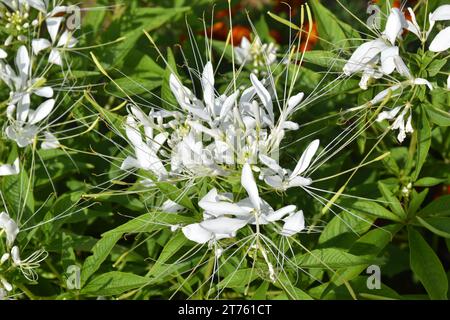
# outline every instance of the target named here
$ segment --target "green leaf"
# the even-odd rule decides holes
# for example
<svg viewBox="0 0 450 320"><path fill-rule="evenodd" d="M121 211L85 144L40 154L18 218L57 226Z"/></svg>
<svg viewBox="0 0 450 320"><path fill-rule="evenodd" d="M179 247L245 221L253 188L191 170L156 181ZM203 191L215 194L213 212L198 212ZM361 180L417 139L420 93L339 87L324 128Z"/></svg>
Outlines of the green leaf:
<svg viewBox="0 0 450 320"><path fill-rule="evenodd" d="M378 183L378 187L385 200L388 202L388 205L391 209L393 213L402 219L406 219L406 214L400 202L393 194L385 184L379 181Z"/></svg>
<svg viewBox="0 0 450 320"><path fill-rule="evenodd" d="M431 216L445 216L450 215L450 195L447 195L440 197L435 200L425 207L425 208L418 212L418 215L422 217Z"/></svg>
<svg viewBox="0 0 450 320"><path fill-rule="evenodd" d="M158 259L151 269L148 275L149 276L162 277L167 270L166 262L174 255L189 241L182 232L179 232L165 244L164 248L161 253Z"/></svg>
<svg viewBox="0 0 450 320"><path fill-rule="evenodd" d="M330 268L332 269L346 267L353 267L359 265L365 265L374 262L375 258L372 256L356 256L345 251L337 249L331 248L327 248L325 249L317 249L305 254L301 255L295 257L295 261L300 267L305 268Z"/></svg>
<svg viewBox="0 0 450 320"><path fill-rule="evenodd" d="M398 215L393 213L385 208L379 204L375 202L363 200L358 200L353 203L350 207L364 213L380 218L394 221L399 222L402 220Z"/></svg>
<svg viewBox="0 0 450 320"><path fill-rule="evenodd" d="M410 260L411 268L425 288L430 298L434 300L447 300L448 282L444 269L439 259L433 250L423 238L420 233L415 230L410 226L408 229L408 234L410 250Z"/></svg>
<svg viewBox="0 0 450 320"><path fill-rule="evenodd" d="M81 274L81 281L82 287L92 274L96 272L109 255L114 246L125 233L130 233L153 232L161 229L166 226L181 223L192 223L192 218L181 217L181 216L174 214L152 213L148 213L135 218L132 220L118 227L103 234L101 239L96 243L92 250L93 254L86 259L83 266Z"/></svg>
<svg viewBox="0 0 450 320"><path fill-rule="evenodd" d="M35 202L33 192L33 184L24 166L20 165L20 173L16 175L4 176L1 181L2 195L6 203L7 207L14 219L20 218L22 223L33 216L35 212Z"/></svg>
<svg viewBox="0 0 450 320"><path fill-rule="evenodd" d="M425 162L426 161L431 144L431 129L427 117L425 112L424 114L423 109L420 113L419 127L417 130L417 143L416 160L416 164L415 169L412 175L412 179L415 181L418 177Z"/></svg>
<svg viewBox="0 0 450 320"><path fill-rule="evenodd" d="M438 178L432 177L425 177L416 181L414 184L415 187L431 187L442 183L446 181L447 179Z"/></svg>
<svg viewBox="0 0 450 320"><path fill-rule="evenodd" d="M328 49L336 49L336 45L339 48L348 48L352 45L352 41L348 39L359 39L360 37L359 33L349 25L341 21L328 9L317 0L313 0L308 2L313 11L314 17L318 26L318 30L321 40L320 42L322 46ZM325 43L322 39L329 41Z"/></svg>
<svg viewBox="0 0 450 320"><path fill-rule="evenodd" d="M420 223L422 225L429 230L434 233L442 237L449 238L450 238L450 218L448 217L427 217L425 218L417 217L417 219Z"/></svg>
<svg viewBox="0 0 450 320"><path fill-rule="evenodd" d="M148 278L129 273L114 271L100 275L96 277L91 281L81 290L81 294L89 295L94 296L106 296L117 295L130 290L146 286L150 281Z"/></svg>
<svg viewBox="0 0 450 320"><path fill-rule="evenodd" d="M163 182L155 182L155 184L161 192L171 200L186 208L196 211L197 211L189 197L186 192L186 190L181 190L172 184L171 183Z"/></svg>
<svg viewBox="0 0 450 320"><path fill-rule="evenodd" d="M219 288L239 288L247 286L250 283L255 280L258 276L255 270L253 270L250 268L244 268L246 269L242 269L234 271L225 277L218 285Z"/></svg>
<svg viewBox="0 0 450 320"><path fill-rule="evenodd" d="M433 105L427 105L426 107L426 111L428 116L433 123L439 126L450 126L450 113L432 106Z"/></svg>
<svg viewBox="0 0 450 320"><path fill-rule="evenodd" d="M340 247L343 248L352 244L357 239L358 235L368 231L376 217L358 213L343 212L334 217L326 226L322 232L319 239L319 244L324 244L324 246Z"/></svg>
<svg viewBox="0 0 450 320"><path fill-rule="evenodd" d="M427 66L426 70L427 70L429 77L433 77L437 75L447 62L447 59L438 59L440 60L435 60Z"/></svg>

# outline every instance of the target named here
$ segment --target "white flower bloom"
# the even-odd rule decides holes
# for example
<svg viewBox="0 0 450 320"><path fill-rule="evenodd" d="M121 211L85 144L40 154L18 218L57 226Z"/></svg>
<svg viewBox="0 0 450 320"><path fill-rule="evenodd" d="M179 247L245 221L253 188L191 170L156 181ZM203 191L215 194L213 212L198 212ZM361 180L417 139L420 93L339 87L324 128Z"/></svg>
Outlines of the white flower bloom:
<svg viewBox="0 0 450 320"><path fill-rule="evenodd" d="M260 158L262 163L270 169L269 173L265 172L264 180L268 185L277 190L284 191L292 187L301 187L310 185L313 181L309 178L305 178L301 176L310 166L312 160L318 149L320 142L319 140L315 140L309 144L299 160L294 170L290 173L286 170L281 168L275 160L263 155Z"/></svg>
<svg viewBox="0 0 450 320"><path fill-rule="evenodd" d="M8 65L0 65L0 77L9 87L11 91L9 105L7 109L7 115L10 125L6 127L6 134L9 139L16 141L19 147L24 147L32 143L39 130L38 123L46 119L53 109L55 103L55 99L49 99L53 97L53 89L48 86L43 86L45 79L32 77L32 63L26 47L21 45L16 54L15 62L17 73ZM35 110L31 109L31 95L35 95L47 99L38 106Z"/></svg>
<svg viewBox="0 0 450 320"><path fill-rule="evenodd" d="M240 46L235 47L234 50L236 62L241 65L251 64L256 70L262 67L269 66L277 62L277 46L273 43L266 44L262 44L261 40L258 38L252 43L245 37L243 37Z"/></svg>
<svg viewBox="0 0 450 320"><path fill-rule="evenodd" d="M6 165L0 165L0 176L16 175L19 174L20 170L20 165L19 158L17 158L12 165L4 164Z"/></svg>
<svg viewBox="0 0 450 320"><path fill-rule="evenodd" d="M7 213L1 211L0 216L0 229L4 230L6 234L7 244L7 246L11 246L14 242L18 233L19 233L19 228L17 224Z"/></svg>
<svg viewBox="0 0 450 320"><path fill-rule="evenodd" d="M212 189L198 204L204 211L204 219L201 223L196 223L183 227L182 230L186 237L191 240L201 244L214 242L221 239L234 237L238 230L250 224L257 225L264 225L278 221L283 220L284 224L281 234L285 236L291 236L303 230L304 228L304 220L302 211L296 212L296 207L292 205L287 206L275 211L268 203L259 197L258 189L249 164L245 164L242 169L241 182L242 186L246 190L248 197L236 203L234 203L229 195L219 194L216 189Z"/></svg>
<svg viewBox="0 0 450 320"><path fill-rule="evenodd" d="M49 55L48 59L50 63L55 64L61 66L63 65L63 61L61 52L66 48L71 48L75 47L78 41L73 37L72 32L67 30L57 39L57 33L59 29L60 25L62 21L59 17L55 18L49 18L47 21L47 25L52 42L44 38L37 39L33 39L32 44L33 53L37 55L43 50L50 48L52 48ZM57 19L53 20L50 19Z"/></svg>
<svg viewBox="0 0 450 320"><path fill-rule="evenodd" d="M408 10L411 16L411 22L408 21L408 30L414 33L417 37L423 41L427 40L436 22L442 21L446 21L450 20L450 5L443 5L438 7L434 12L429 14L429 28L426 32L422 32L420 27L417 22L416 17L414 12L410 7ZM432 41L428 49L433 52L442 52L448 50L450 47L450 26L440 31Z"/></svg>
<svg viewBox="0 0 450 320"><path fill-rule="evenodd" d="M400 143L402 143L406 137L406 133L413 133L414 131L412 124L412 119L411 106L407 105L404 107L397 107L389 111L384 111L379 114L376 121L380 122L384 120L394 120L390 130L398 130L399 132L397 138ZM408 116L405 124L405 115L409 112ZM400 111L400 113L397 117L397 115Z"/></svg>
<svg viewBox="0 0 450 320"><path fill-rule="evenodd" d="M35 270L40 267L40 263L47 258L48 252L43 249L41 249L33 253L27 258L25 260L21 260L19 248L15 245L11 250L11 257L13 261L13 265L20 270L27 280L31 281L35 281L38 279L38 275Z"/></svg>
<svg viewBox="0 0 450 320"><path fill-rule="evenodd" d="M184 207L173 201L169 199L162 204L160 211L161 210L162 212L171 213L176 213L181 211L185 208Z"/></svg>

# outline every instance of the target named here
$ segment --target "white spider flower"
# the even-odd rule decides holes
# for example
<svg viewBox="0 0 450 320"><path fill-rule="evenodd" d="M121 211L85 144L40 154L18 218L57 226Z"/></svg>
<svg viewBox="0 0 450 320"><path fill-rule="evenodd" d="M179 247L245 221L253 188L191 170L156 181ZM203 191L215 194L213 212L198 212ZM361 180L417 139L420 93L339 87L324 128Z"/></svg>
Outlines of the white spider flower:
<svg viewBox="0 0 450 320"><path fill-rule="evenodd" d="M307 178L300 176L308 169L315 154L316 154L320 144L320 140L315 140L310 143L300 158L296 166L292 172L289 172L281 167L275 160L264 155L259 156L261 161L269 170L266 170L262 177L266 183L268 185L276 190L285 191L290 188L295 187L301 187L310 185L313 181L309 178Z"/></svg>
<svg viewBox="0 0 450 320"><path fill-rule="evenodd" d="M395 44L396 40L401 36L403 29L408 27L406 20L402 12L397 8L392 8L386 24L385 29L380 38L363 43L355 50L348 62L344 65L343 70L346 75L351 75L358 72L364 72L360 84L361 89L367 89L367 84L371 78L379 79L384 75L390 75L396 70L401 75L407 78L412 78L411 73L402 59L399 54L399 49Z"/></svg>
<svg viewBox="0 0 450 320"><path fill-rule="evenodd" d="M291 236L303 230L305 226L303 211L296 211L296 206L289 205L275 211L266 201L259 197L258 189L251 170L250 165L246 163L242 168L241 183L248 195L248 197L236 203L232 202L231 196L226 194L218 194L217 190L213 189L203 198L199 201L199 205L204 211L204 218L202 222L188 225L182 228L184 235L189 239L200 244L209 243L213 243L221 239L235 237L238 230L250 224L257 225L264 225L278 221L283 220L284 224L283 228L280 233L284 236Z"/></svg>
<svg viewBox="0 0 450 320"><path fill-rule="evenodd" d="M6 234L6 242L8 247L10 247L14 242L18 233L19 233L19 228L17 224L7 213L1 211L0 216L0 228L2 231L3 229Z"/></svg>
<svg viewBox="0 0 450 320"><path fill-rule="evenodd" d="M252 44L246 37L243 37L240 45L234 48L235 57L238 64L243 65L251 64L256 70L262 67L269 66L277 62L277 53L278 47L273 43L262 43L258 36Z"/></svg>
<svg viewBox="0 0 450 320"><path fill-rule="evenodd" d="M16 159L12 165L4 164L5 165L0 165L0 176L3 176L16 175L20 173L20 163L19 158L16 158Z"/></svg>
<svg viewBox="0 0 450 320"><path fill-rule="evenodd" d="M50 23L47 20L47 25L51 38L51 42L47 39L43 38L37 39L32 39L32 46L33 52L36 56L42 51L46 49L51 48L51 50L48 59L49 63L55 64L61 66L63 65L62 51L67 48L71 48L75 47L78 41L73 37L72 32L67 30L63 32L61 36L57 40L57 33L60 27L61 20L58 20L54 23ZM53 19L58 19L56 18L50 18ZM52 29L55 28L55 31Z"/></svg>
<svg viewBox="0 0 450 320"><path fill-rule="evenodd" d="M378 122L385 120L394 120L391 126L391 130L398 130L399 132L397 138L400 143L402 143L406 137L406 133L413 133L414 131L412 124L412 120L411 105L407 104L406 106L402 107L403 106L397 107L389 111L384 111L379 114L376 120ZM406 122L404 121L406 117ZM408 116L406 116L408 112Z"/></svg>
<svg viewBox="0 0 450 320"><path fill-rule="evenodd" d="M53 89L48 86L43 86L45 79L39 78L33 78L31 73L32 67L32 63L28 51L25 46L20 46L15 59L15 64L17 69L17 73L8 65L1 66L0 73L0 77L9 87L11 91L9 105L7 109L7 115L9 123L5 131L8 138L15 141L19 147L25 147L31 144L40 130L39 123L48 117L52 110L55 104L55 100L51 99L53 96ZM31 95L35 95L47 99L38 106L35 110L31 109Z"/></svg>
<svg viewBox="0 0 450 320"><path fill-rule="evenodd" d="M13 265L20 270L27 280L31 281L35 281L38 279L38 275L35 270L40 267L40 263L47 258L48 252L43 249L41 249L33 253L27 258L25 260L21 260L19 248L15 245L11 250L11 257L13 261Z"/></svg>
<svg viewBox="0 0 450 320"><path fill-rule="evenodd" d="M433 12L429 14L429 23L430 25L428 31L422 31L421 28L417 22L416 17L414 11L410 8L408 8L411 17L411 21L407 21L408 25L407 29L416 35L420 40L424 42L428 39L431 32L436 22L443 21L450 21L450 5L442 5ZM432 41L429 46L429 50L433 52L442 52L450 49L450 27L446 27L438 33Z"/></svg>

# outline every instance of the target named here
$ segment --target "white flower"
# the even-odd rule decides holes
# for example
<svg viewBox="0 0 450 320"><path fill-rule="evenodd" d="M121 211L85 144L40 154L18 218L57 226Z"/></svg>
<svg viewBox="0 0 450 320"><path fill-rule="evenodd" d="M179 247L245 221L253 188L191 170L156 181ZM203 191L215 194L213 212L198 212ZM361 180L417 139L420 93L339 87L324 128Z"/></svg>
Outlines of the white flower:
<svg viewBox="0 0 450 320"><path fill-rule="evenodd" d="M265 182L274 189L284 191L292 187L301 187L310 185L313 181L309 178L305 178L301 176L308 168L312 160L318 149L320 142L319 140L315 140L309 144L299 160L294 170L290 173L286 170L280 167L276 161L264 155L260 156L261 161L266 167L270 169L269 172L265 172L263 177Z"/></svg>
<svg viewBox="0 0 450 320"><path fill-rule="evenodd" d="M252 43L245 37L243 37L240 46L235 47L234 50L236 62L241 65L251 64L256 69L274 64L277 60L277 51L278 49L276 45L272 43L266 44L262 44L261 40L257 37L255 41Z"/></svg>
<svg viewBox="0 0 450 320"><path fill-rule="evenodd" d="M0 77L11 89L9 105L7 109L7 115L10 125L6 127L6 134L9 139L16 141L19 147L24 147L32 143L40 129L38 123L47 118L53 109L55 103L55 99L50 99L53 95L53 89L48 86L43 86L45 79L39 78L33 78L31 73L32 67L31 59L25 46L20 46L15 59L15 64L17 69L17 73L8 65L2 65L0 69ZM38 106L35 110L31 109L31 94L47 99Z"/></svg>
<svg viewBox="0 0 450 320"><path fill-rule="evenodd" d="M7 213L1 211L0 216L0 229L4 230L6 234L7 244L7 246L11 246L14 242L18 233L19 233L19 229L17 223L12 219L10 217Z"/></svg>
<svg viewBox="0 0 450 320"><path fill-rule="evenodd" d="M13 265L20 270L27 280L31 281L35 281L38 279L38 275L34 269L39 268L41 262L47 258L48 252L43 249L41 249L33 253L27 258L25 260L21 260L19 248L15 245L11 250L11 257L13 261Z"/></svg>
<svg viewBox="0 0 450 320"><path fill-rule="evenodd" d="M121 169L126 170L133 168L139 168L153 172L160 180L167 175L167 171L161 161L156 154L162 144L157 140L165 138L161 135L154 139L153 137L145 135L145 142L144 140L134 116L129 115L126 119L126 134L135 152L136 158L130 156L126 158L122 164Z"/></svg>
<svg viewBox="0 0 450 320"><path fill-rule="evenodd" d="M75 47L78 41L73 36L71 32L66 29L57 41L57 33L60 27L60 24L62 21L60 17L47 19L47 25L52 42L44 38L36 39L32 39L32 47L34 55L38 55L41 51L51 47L52 48L50 52L48 60L51 63L61 66L63 65L63 61L61 52L66 48L71 48ZM50 20L55 19L57 20Z"/></svg>
<svg viewBox="0 0 450 320"><path fill-rule="evenodd" d="M231 196L224 194L218 194L217 190L213 189L199 202L199 206L204 210L204 218L202 222L189 225L182 228L183 233L187 238L200 244L211 243L224 238L230 238L235 236L238 230L250 224L257 225L264 225L278 221L283 220L284 224L281 234L285 236L291 236L303 230L304 226L303 211L296 211L296 207L292 205L287 206L275 211L268 203L259 197L258 189L249 164L245 164L242 169L241 182L242 186L246 190L248 197L236 203L232 202Z"/></svg>
<svg viewBox="0 0 450 320"><path fill-rule="evenodd" d="M17 175L20 171L20 167L19 158L17 158L12 165L4 164L6 165L0 165L0 176L2 176Z"/></svg>
<svg viewBox="0 0 450 320"><path fill-rule="evenodd" d="M441 21L446 21L450 20L450 5L443 5L439 7L433 12L429 14L429 23L430 25L428 31L422 32L420 27L416 19L414 11L410 7L408 10L411 16L412 22L408 21L408 30L415 34L422 41L426 41L428 38L436 22ZM438 33L432 41L428 49L433 52L442 52L448 50L450 47L450 27L446 27Z"/></svg>
<svg viewBox="0 0 450 320"><path fill-rule="evenodd" d="M412 125L412 121L411 106L407 105L404 107L397 107L389 111L384 111L379 114L376 121L380 122L384 120L391 120L395 119L391 127L391 130L398 130L399 132L397 138L400 143L402 143L406 137L406 133L413 133L414 131ZM405 117L409 111L409 114L407 118L405 124ZM397 117L397 115L400 111L400 113Z"/></svg>

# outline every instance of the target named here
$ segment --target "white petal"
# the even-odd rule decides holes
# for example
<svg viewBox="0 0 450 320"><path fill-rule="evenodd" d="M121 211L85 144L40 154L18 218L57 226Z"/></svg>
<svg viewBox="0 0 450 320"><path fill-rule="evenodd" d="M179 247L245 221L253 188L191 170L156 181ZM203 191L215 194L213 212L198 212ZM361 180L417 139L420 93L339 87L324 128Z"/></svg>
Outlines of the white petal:
<svg viewBox="0 0 450 320"><path fill-rule="evenodd" d="M289 115L290 111L291 111L300 104L304 97L304 93L302 92L300 92L300 93L296 95L291 97L288 101L288 110L287 112Z"/></svg>
<svg viewBox="0 0 450 320"><path fill-rule="evenodd" d="M20 171L20 165L19 158L18 158L14 161L13 165L0 165L0 176L2 176L17 175Z"/></svg>
<svg viewBox="0 0 450 320"><path fill-rule="evenodd" d="M396 68L400 75L410 79L412 78L412 76L408 68L401 57L399 56L395 56L394 59L394 63Z"/></svg>
<svg viewBox="0 0 450 320"><path fill-rule="evenodd" d="M392 8L386 24L385 30L383 33L389 41L390 41L392 45L394 45L397 38L407 26L406 20L403 13L397 8Z"/></svg>
<svg viewBox="0 0 450 320"><path fill-rule="evenodd" d="M30 71L30 59L27 48L24 46L20 46L17 53L15 60L15 63L19 72L20 76L24 79L28 79Z"/></svg>
<svg viewBox="0 0 450 320"><path fill-rule="evenodd" d="M364 43L357 48L343 68L343 70L346 75L350 75L364 69L368 63L372 62L382 50L384 50L387 46L384 41L380 39L375 40Z"/></svg>
<svg viewBox="0 0 450 320"><path fill-rule="evenodd" d="M407 120L407 122L405 128L405 132L409 133L413 133L414 131L414 130L412 126L412 117L411 112Z"/></svg>
<svg viewBox="0 0 450 320"><path fill-rule="evenodd" d="M425 85L431 90L433 90L433 86L432 85L428 80L421 78L417 78L413 80L413 84L418 85Z"/></svg>
<svg viewBox="0 0 450 320"><path fill-rule="evenodd" d="M139 165L138 161L133 157L129 156L125 158L125 159L122 163L120 169L123 170L128 170L136 168L139 168Z"/></svg>
<svg viewBox="0 0 450 320"><path fill-rule="evenodd" d="M277 190L281 190L284 189L283 179L279 176L277 175L273 175L275 176L269 176L264 178L265 183L273 188Z"/></svg>
<svg viewBox="0 0 450 320"><path fill-rule="evenodd" d="M248 221L241 219L237 219L225 217L220 217L218 218L204 221L200 223L201 227L214 234L229 235L235 234L237 231L247 225Z"/></svg>
<svg viewBox="0 0 450 320"><path fill-rule="evenodd" d="M14 220L10 218L8 214L4 212L3 212L1 213L0 214L0 229L2 229L5 231L7 238L7 246L11 246L15 240L16 237L19 232L19 230L18 226Z"/></svg>
<svg viewBox="0 0 450 320"><path fill-rule="evenodd" d="M216 202L202 201L200 205L200 202L199 205L200 207L205 210L205 212L216 217L217 217L225 215L246 216L249 214L248 210L244 209L233 203L225 202L224 201Z"/></svg>
<svg viewBox="0 0 450 320"><path fill-rule="evenodd" d="M450 90L450 74L447 79L447 89Z"/></svg>
<svg viewBox="0 0 450 320"><path fill-rule="evenodd" d="M278 162L274 160L274 159L262 154L261 153L259 157L261 162L267 167L276 173L284 175L285 171L278 163Z"/></svg>
<svg viewBox="0 0 450 320"><path fill-rule="evenodd" d="M27 2L29 5L29 6L34 8L40 11L45 14L46 12L47 14L47 8L46 3L42 0L27 0Z"/></svg>
<svg viewBox="0 0 450 320"><path fill-rule="evenodd" d="M241 184L247 192L248 195L254 207L258 210L260 210L260 205L261 201L256 183L251 169L249 164L245 163L242 169L241 182Z"/></svg>
<svg viewBox="0 0 450 320"><path fill-rule="evenodd" d="M56 136L49 132L45 132L44 134L45 138L41 145L41 149L46 150L50 150L59 148L61 146Z"/></svg>
<svg viewBox="0 0 450 320"><path fill-rule="evenodd" d="M399 48L396 46L392 46L394 47L389 47L382 51L381 54L381 62L382 66L381 69L384 74L391 74L395 69L395 65L394 58L399 55Z"/></svg>
<svg viewBox="0 0 450 320"><path fill-rule="evenodd" d="M292 213L296 210L296 206L294 205L289 205L275 211L266 217L266 220L272 222L278 221L282 219L287 215Z"/></svg>
<svg viewBox="0 0 450 320"><path fill-rule="evenodd" d="M47 117L53 109L53 108L55 104L55 100L53 99L49 99L42 103L34 112L30 112L29 119L29 123L31 124L35 124L41 121Z"/></svg>
<svg viewBox="0 0 450 320"><path fill-rule="evenodd" d="M16 246L14 246L11 250L11 257L15 265L18 266L20 265L22 261L21 261L19 248Z"/></svg>
<svg viewBox="0 0 450 320"><path fill-rule="evenodd" d="M202 76L202 81L203 95L204 101L206 106L211 112L212 113L214 109L215 94L214 89L214 73L212 65L210 61L208 61L204 68Z"/></svg>
<svg viewBox="0 0 450 320"><path fill-rule="evenodd" d="M442 5L435 10L430 16L430 21L437 21L450 20L450 4L446 4L448 5Z"/></svg>
<svg viewBox="0 0 450 320"><path fill-rule="evenodd" d="M48 59L50 63L61 66L63 65L62 57L60 51L59 53L58 49L52 49L49 55L49 57Z"/></svg>
<svg viewBox="0 0 450 320"><path fill-rule="evenodd" d="M0 59L4 59L7 58L8 55L7 54L3 49L0 49Z"/></svg>
<svg viewBox="0 0 450 320"><path fill-rule="evenodd" d="M252 75L251 73L250 78L252 83L255 89L257 94L268 113L269 117L273 124L274 119L273 108L273 104L271 96L269 92L253 73Z"/></svg>
<svg viewBox="0 0 450 320"><path fill-rule="evenodd" d="M176 213L184 209L184 207L173 201L169 199L162 204L161 209L162 212L171 213Z"/></svg>
<svg viewBox="0 0 450 320"><path fill-rule="evenodd" d="M390 120L394 119L402 107L397 107L393 109L388 111L384 111L379 114L376 120L378 122L380 122L384 120Z"/></svg>
<svg viewBox="0 0 450 320"><path fill-rule="evenodd" d="M288 184L288 188L293 187L303 187L311 185L313 181L309 178L299 177L301 176L296 176L289 180Z"/></svg>
<svg viewBox="0 0 450 320"><path fill-rule="evenodd" d="M308 145L308 146L302 155L297 164L291 175L291 179L303 173L308 168L310 164L312 159L316 153L319 147L320 143L321 142L317 139L316 139Z"/></svg>
<svg viewBox="0 0 450 320"><path fill-rule="evenodd" d="M57 44L57 47L64 48L71 48L75 46L77 42L77 39L73 37L73 33L67 30L63 32L63 33L60 37Z"/></svg>
<svg viewBox="0 0 450 320"><path fill-rule="evenodd" d="M429 50L433 52L442 52L449 49L450 47L450 27L446 27L446 28L439 32L436 36L431 43L429 47Z"/></svg>
<svg viewBox="0 0 450 320"><path fill-rule="evenodd" d="M48 31L50 35L53 44L54 43L55 43L61 24L63 20L63 17L51 17L46 19L46 23Z"/></svg>
<svg viewBox="0 0 450 320"><path fill-rule="evenodd" d="M287 236L291 236L300 232L305 229L305 222L303 212L301 210L291 215L285 219L284 218L285 223L281 232L282 235Z"/></svg>
<svg viewBox="0 0 450 320"><path fill-rule="evenodd" d="M36 93L35 94L42 97L49 98L53 97L54 92L52 88L48 86L37 89L34 93Z"/></svg>
<svg viewBox="0 0 450 320"><path fill-rule="evenodd" d="M38 39L33 39L32 41L32 45L33 53L36 55L43 50L47 49L47 48L51 47L51 43L49 40L42 38Z"/></svg>
<svg viewBox="0 0 450 320"><path fill-rule="evenodd" d="M198 243L201 244L207 243L208 241L212 240L214 234L201 227L199 223L194 223L196 224L191 224L184 227L182 229L183 234L190 240Z"/></svg>
<svg viewBox="0 0 450 320"><path fill-rule="evenodd" d="M28 94L24 94L18 103L16 113L16 118L20 121L25 122L30 112L30 95Z"/></svg>
<svg viewBox="0 0 450 320"><path fill-rule="evenodd" d="M408 9L412 21L407 20L408 27L407 28L410 32L414 33L418 38L421 38L421 31L420 27L417 22L415 14L412 8L408 7L407 11Z"/></svg>
<svg viewBox="0 0 450 320"><path fill-rule="evenodd" d="M221 108L220 113L220 119L224 119L229 113L235 104L238 96L239 95L239 91L236 91L236 92L229 96L224 102Z"/></svg>

